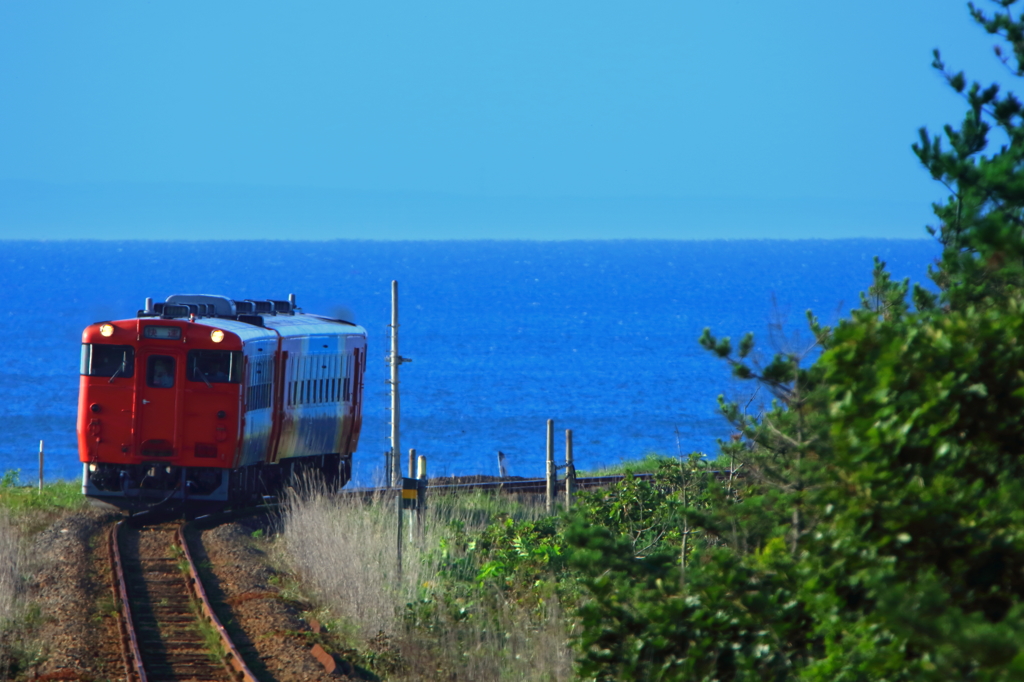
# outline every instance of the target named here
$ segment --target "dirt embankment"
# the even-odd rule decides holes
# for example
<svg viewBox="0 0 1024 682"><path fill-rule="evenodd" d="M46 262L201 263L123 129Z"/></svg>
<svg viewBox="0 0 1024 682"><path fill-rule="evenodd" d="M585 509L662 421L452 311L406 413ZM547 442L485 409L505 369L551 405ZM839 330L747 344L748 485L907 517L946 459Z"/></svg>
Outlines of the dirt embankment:
<svg viewBox="0 0 1024 682"><path fill-rule="evenodd" d="M115 603L112 595L108 549L109 534L105 532L114 521L115 515L101 512L78 512L60 519L34 539L31 555L31 570L27 593L30 602L38 605L38 613L26 618L20 664L29 668L22 673L44 679L81 679L124 680L125 675L117 632Z"/></svg>
<svg viewBox="0 0 1024 682"><path fill-rule="evenodd" d="M197 533L189 540L195 554L194 558L204 572L203 580L212 601L222 603L218 613L250 668L260 679L269 682L326 682L343 678L352 668L340 660L334 674L329 674L310 652L317 639L301 616L298 606L284 597L280 590L280 576L270 567L267 555L252 543L252 535L268 533L270 529L265 519L253 517Z"/></svg>

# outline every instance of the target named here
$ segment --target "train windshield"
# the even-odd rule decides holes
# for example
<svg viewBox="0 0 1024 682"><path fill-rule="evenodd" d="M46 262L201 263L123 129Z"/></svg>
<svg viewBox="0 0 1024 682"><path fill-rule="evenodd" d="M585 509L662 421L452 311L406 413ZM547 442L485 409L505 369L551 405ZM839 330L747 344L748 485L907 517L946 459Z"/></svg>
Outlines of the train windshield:
<svg viewBox="0 0 1024 682"><path fill-rule="evenodd" d="M241 383L242 365L242 353L238 351L200 350L190 350L187 357L187 377L189 381L211 383Z"/></svg>
<svg viewBox="0 0 1024 682"><path fill-rule="evenodd" d="M80 374L86 376L132 378L134 371L134 350L132 346L121 345L83 344L81 355Z"/></svg>

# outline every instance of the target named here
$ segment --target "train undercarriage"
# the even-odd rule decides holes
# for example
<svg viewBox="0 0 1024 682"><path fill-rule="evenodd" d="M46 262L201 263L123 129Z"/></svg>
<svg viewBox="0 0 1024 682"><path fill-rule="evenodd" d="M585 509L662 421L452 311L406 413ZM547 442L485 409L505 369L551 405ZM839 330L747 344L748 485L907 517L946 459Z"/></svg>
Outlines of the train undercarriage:
<svg viewBox="0 0 1024 682"><path fill-rule="evenodd" d="M331 492L342 487L350 480L352 455L333 454L288 458L274 464L262 463L236 469L226 469L207 467L181 467L158 461L130 464L88 463L83 465L83 493L87 496L132 512L138 512L180 505L203 513L258 504L266 496L277 496L287 486L320 485Z"/></svg>

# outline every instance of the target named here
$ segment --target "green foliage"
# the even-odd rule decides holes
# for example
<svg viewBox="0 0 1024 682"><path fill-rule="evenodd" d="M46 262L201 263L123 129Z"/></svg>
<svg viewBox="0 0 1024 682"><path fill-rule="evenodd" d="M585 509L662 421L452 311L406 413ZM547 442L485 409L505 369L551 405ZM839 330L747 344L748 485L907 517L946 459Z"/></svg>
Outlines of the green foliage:
<svg viewBox="0 0 1024 682"><path fill-rule="evenodd" d="M694 458L685 466L667 466L654 482L632 480L583 499L564 541L585 598L580 601L580 672L585 679L607 680L771 678L821 680L1016 679L1024 674L1024 484L1024 423L1024 299L1015 296L983 309L911 311L908 306L877 303L908 286L876 274L876 290L865 297L864 306L830 333L825 351L811 368L793 367L787 384L769 386L780 398L766 414L747 416L737 405L722 404L743 436L722 446L732 466L716 475Z"/></svg>
<svg viewBox="0 0 1024 682"><path fill-rule="evenodd" d="M996 309L917 313L895 324L861 314L837 330L833 346L820 360L829 388L829 412L834 445L834 483L820 493L819 503L831 511L819 528L819 558L842 565L842 572L823 571L817 579L835 598L826 612L884 629L905 653L896 660L865 659L882 669L912 671L920 677L1006 679L1024 640L1024 515L1018 503L1024 493L1024 465L1019 454L1024 432L1019 416L1024 400L1024 326L1021 300L1012 297ZM872 647L876 634L867 628L829 644L834 659Z"/></svg>
<svg viewBox="0 0 1024 682"><path fill-rule="evenodd" d="M723 549L703 551L688 571L684 589L677 555L667 547L642 558L634 555L629 539L601 526L587 525L581 518L567 532L567 540L579 548L573 555L573 565L585 576L584 583L591 597L581 607L580 666L578 672L584 680L722 680L754 675L768 679L785 679L802 660L803 642L809 625L800 603L793 599L795 588L786 572L771 569L776 560L789 563L787 552L767 552L762 560L768 570L745 566L736 553Z"/></svg>
<svg viewBox="0 0 1024 682"><path fill-rule="evenodd" d="M556 519L548 518L537 521L516 521L506 518L491 524L472 542L469 549L476 554L476 560L480 567L475 579L482 585L492 580L502 588L509 599L520 602L541 598L537 588L543 588L546 579L559 577L565 570L564 553Z"/></svg>

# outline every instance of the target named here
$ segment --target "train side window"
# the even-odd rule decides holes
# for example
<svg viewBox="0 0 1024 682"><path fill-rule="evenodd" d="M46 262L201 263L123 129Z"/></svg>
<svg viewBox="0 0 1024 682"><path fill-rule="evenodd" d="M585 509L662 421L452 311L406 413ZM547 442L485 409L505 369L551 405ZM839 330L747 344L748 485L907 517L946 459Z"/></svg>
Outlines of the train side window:
<svg viewBox="0 0 1024 682"><path fill-rule="evenodd" d="M318 403L322 403L322 369L321 364L322 358L319 357L314 359L315 364L313 368L314 372L313 386L314 398L314 402Z"/></svg>
<svg viewBox="0 0 1024 682"><path fill-rule="evenodd" d="M242 365L242 353L238 351L200 350L192 350L188 352L187 363L187 377L189 381L198 382L221 383L241 383Z"/></svg>
<svg viewBox="0 0 1024 682"><path fill-rule="evenodd" d="M172 356L152 355L147 359L147 385L151 387L164 388L174 387L175 360Z"/></svg>
<svg viewBox="0 0 1024 682"><path fill-rule="evenodd" d="M336 358L335 389L335 401L341 403L343 400L342 388L345 364L343 355Z"/></svg>
<svg viewBox="0 0 1024 682"><path fill-rule="evenodd" d="M307 357L306 360L304 374L304 403L311 404L313 403L312 385L312 358Z"/></svg>
<svg viewBox="0 0 1024 682"><path fill-rule="evenodd" d="M125 345L83 344L81 356L80 374L86 376L129 378L134 375L134 347Z"/></svg>
<svg viewBox="0 0 1024 682"><path fill-rule="evenodd" d="M345 367L342 374L343 378L341 384L341 400L347 403L350 396L348 387L352 380L352 355L345 355Z"/></svg>
<svg viewBox="0 0 1024 682"><path fill-rule="evenodd" d="M246 411L252 411L272 407L272 389L274 378L273 358L257 357L251 359L249 364L248 381L246 389Z"/></svg>
<svg viewBox="0 0 1024 682"><path fill-rule="evenodd" d="M299 370L299 357L293 354L288 357L288 375L289 377L287 390L288 392L288 402L289 406L293 406L295 403L295 378L296 374Z"/></svg>

